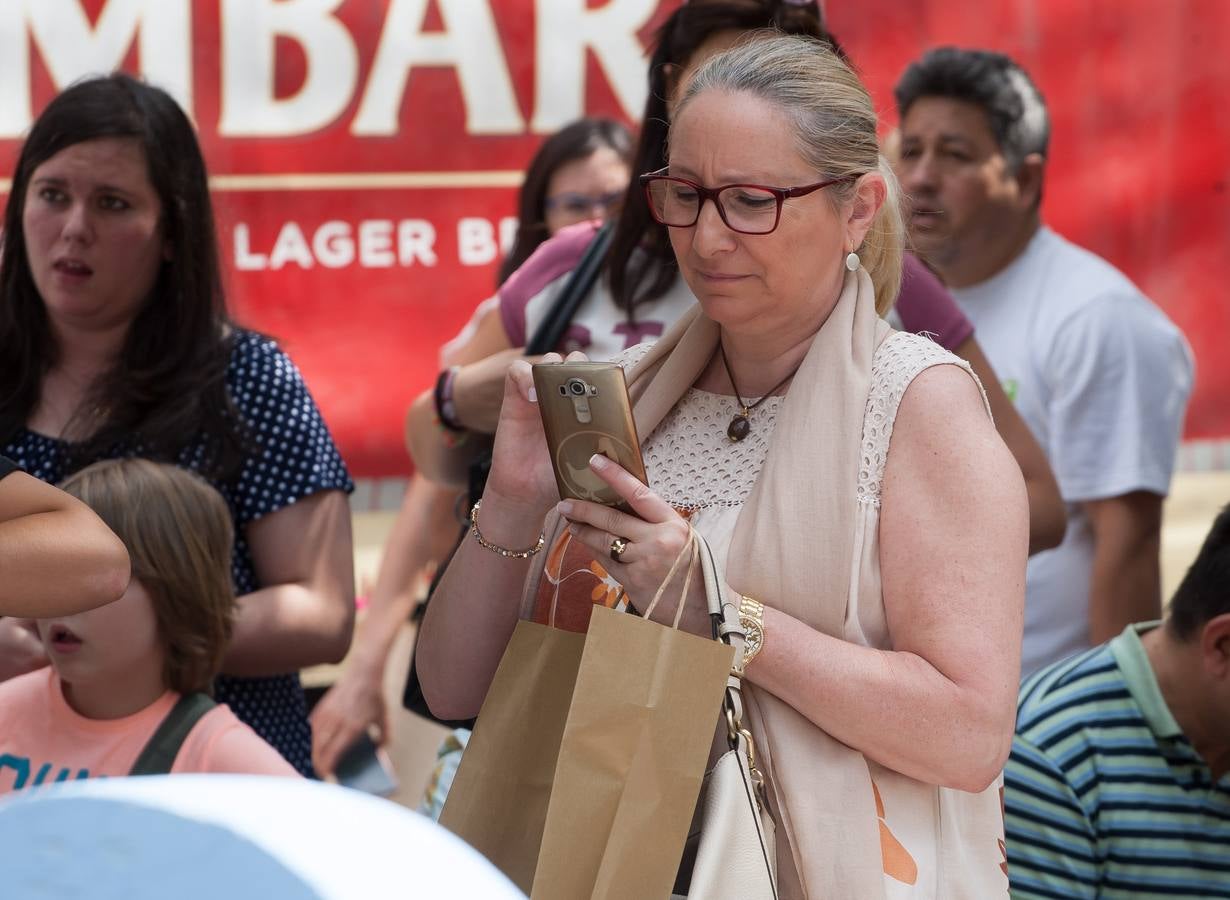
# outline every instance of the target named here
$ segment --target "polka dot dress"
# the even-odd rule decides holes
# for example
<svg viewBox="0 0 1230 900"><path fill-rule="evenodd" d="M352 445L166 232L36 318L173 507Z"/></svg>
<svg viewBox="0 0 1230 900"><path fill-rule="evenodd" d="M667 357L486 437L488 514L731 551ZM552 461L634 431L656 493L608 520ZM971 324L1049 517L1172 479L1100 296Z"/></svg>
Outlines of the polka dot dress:
<svg viewBox="0 0 1230 900"><path fill-rule="evenodd" d="M227 376L231 398L261 446L246 459L238 476L230 482L210 481L228 502L236 534L232 557L232 573L237 597L260 589L243 529L251 522L322 490L354 490L345 465L296 366L271 340L251 332L237 331ZM285 756L302 773L311 777L311 736L304 697L297 673L264 678L218 677L215 687L216 699L229 705L236 715ZM69 474L63 465L67 443L22 429L0 452L43 481L55 484ZM179 465L198 472L203 462L207 445L201 439L187 445L176 460ZM139 455L134 448L117 448L113 456Z"/></svg>

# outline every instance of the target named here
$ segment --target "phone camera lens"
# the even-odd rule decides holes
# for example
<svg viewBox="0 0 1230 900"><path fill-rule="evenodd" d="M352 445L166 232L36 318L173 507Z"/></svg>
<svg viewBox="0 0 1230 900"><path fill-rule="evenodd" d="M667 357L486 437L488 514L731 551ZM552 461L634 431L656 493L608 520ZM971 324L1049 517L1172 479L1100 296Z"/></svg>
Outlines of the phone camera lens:
<svg viewBox="0 0 1230 900"><path fill-rule="evenodd" d="M586 386L581 380L571 380L568 385L570 392L575 396L583 396L586 392Z"/></svg>

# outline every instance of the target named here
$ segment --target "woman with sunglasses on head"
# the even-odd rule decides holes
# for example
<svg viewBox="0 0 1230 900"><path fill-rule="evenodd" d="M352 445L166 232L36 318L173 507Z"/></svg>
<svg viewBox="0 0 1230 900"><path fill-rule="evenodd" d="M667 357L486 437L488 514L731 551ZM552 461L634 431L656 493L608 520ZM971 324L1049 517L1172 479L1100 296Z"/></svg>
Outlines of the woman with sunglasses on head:
<svg viewBox="0 0 1230 900"><path fill-rule="evenodd" d="M736 607L747 641L741 662L745 701L777 833L777 879L783 898L983 898L1007 893L999 778L1013 734L1028 537L1027 499L1019 468L996 432L970 366L924 337L892 330L882 319L900 289L903 231L894 176L877 148L875 111L861 82L833 52L806 38L774 36L749 41L712 59L690 81L677 101L666 168L641 177L641 187L699 304L657 343L616 357L628 370L650 488L613 463L595 455L591 470L627 501L636 514L558 497L526 361L510 365L492 464L474 533L449 564L424 623L418 668L428 700L444 716L475 714L520 613L543 622L558 592L557 624L583 630L596 599L574 570L599 566L632 608L645 610L695 529L714 547L725 603ZM694 578L682 613L683 628L708 636L711 628L703 589ZM653 618L670 623L676 611L663 602Z"/></svg>
<svg viewBox="0 0 1230 900"><path fill-rule="evenodd" d="M418 470L439 483L466 486L474 456L489 444L458 439L465 434L491 435L498 419L505 370L544 319L595 235L591 227L576 227L546 242L503 286L495 298L479 308L467 329L451 344L453 368L441 375L446 391L424 391L407 416L407 443ZM638 187L633 184L623 202L599 280L555 349L560 352L581 350L594 359L606 359L639 342L656 340L696 300L678 272L665 227L654 220ZM818 3L812 0L690 0L674 12L658 31L649 66L649 89L633 165L634 172L651 172L665 164L667 141L675 98L700 64L754 30L768 28L782 33L809 36L827 42L845 60L845 55L824 24ZM905 330L932 334L940 344L970 362L985 385L997 427L1023 471L1030 500L1031 553L1055 546L1063 539L1066 517L1056 482L1041 449L1010 401L973 336L973 327L936 277L914 256L907 253L895 313Z"/></svg>
<svg viewBox="0 0 1230 900"><path fill-rule="evenodd" d="M391 738L383 685L385 665L395 640L417 601L421 573L433 563L446 559L456 542L459 526L457 518L458 489L432 482L416 472L386 542L380 569L345 669L312 710L313 762L321 776L332 775L343 753L365 732L372 730L379 745ZM544 241L569 226L605 220L623 200L629 180L632 137L626 126L609 119L587 118L574 122L547 138L531 160L518 196L518 225L513 246L499 267L497 286L504 283ZM467 343L464 334L441 351L442 362L448 366L457 347ZM494 308L495 297L480 309ZM453 736L453 743L464 741L464 736Z"/></svg>

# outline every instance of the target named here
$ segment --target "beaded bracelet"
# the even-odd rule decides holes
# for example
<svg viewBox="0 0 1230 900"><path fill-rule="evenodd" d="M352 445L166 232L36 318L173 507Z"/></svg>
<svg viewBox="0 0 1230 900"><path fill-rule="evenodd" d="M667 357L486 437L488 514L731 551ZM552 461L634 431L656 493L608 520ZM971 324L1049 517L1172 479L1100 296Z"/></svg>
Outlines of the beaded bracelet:
<svg viewBox="0 0 1230 900"><path fill-rule="evenodd" d="M439 372L433 395L436 413L440 422L447 430L455 432L465 432L465 427L457 421L453 392L456 375L459 370L459 366L451 366Z"/></svg>
<svg viewBox="0 0 1230 900"><path fill-rule="evenodd" d="M541 533L537 543L534 547L520 551L514 551L494 544L486 540L479 530L478 517L481 500L475 502L470 514L471 532L478 544L482 547L508 559L527 559L538 553L545 544L545 532Z"/></svg>

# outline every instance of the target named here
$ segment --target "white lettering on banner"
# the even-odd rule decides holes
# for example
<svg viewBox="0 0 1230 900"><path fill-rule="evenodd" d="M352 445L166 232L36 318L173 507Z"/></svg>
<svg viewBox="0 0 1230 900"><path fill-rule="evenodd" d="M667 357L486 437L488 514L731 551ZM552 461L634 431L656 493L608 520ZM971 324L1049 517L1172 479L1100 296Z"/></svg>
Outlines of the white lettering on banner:
<svg viewBox="0 0 1230 900"><path fill-rule="evenodd" d="M223 137L285 137L312 133L338 120L361 93L350 131L358 137L397 135L408 81L416 67L449 67L456 73L465 109L468 135L520 134L526 129L490 0L435 0L444 30L423 32L429 0L389 0L367 83L361 86L359 53L354 37L336 14L345 0L218 0L220 30L220 81L218 134ZM80 0L0 0L0 139L21 137L32 123L32 43L59 89L85 75L118 69L136 40L141 74L170 93L190 114L193 110L193 0L106 0L93 27ZM586 0L534 0L536 13L535 83L531 131L547 134L584 114L586 57L592 50L627 115L638 116L645 97L643 52L636 34L653 14L659 0L609 0L591 10ZM289 97L276 96L277 38L293 40L305 55L304 83Z"/></svg>
<svg viewBox="0 0 1230 900"><path fill-rule="evenodd" d="M516 239L519 225L519 221L517 217L505 217L500 220L499 226L500 244L502 251L505 255L511 251Z"/></svg>
<svg viewBox="0 0 1230 900"><path fill-rule="evenodd" d="M469 134L517 134L524 128L498 31L488 5L470 0L436 0L445 30L426 34L421 31L429 0L393 0L387 15L370 76L350 132L356 135L392 135L398 132L399 113L410 72L416 66L448 66L456 70L465 105Z"/></svg>
<svg viewBox="0 0 1230 900"><path fill-rule="evenodd" d="M316 231L313 237L312 248L317 260L326 268L344 268L352 264L355 258L355 248L349 223L334 220L323 223Z"/></svg>
<svg viewBox="0 0 1230 900"><path fill-rule="evenodd" d="M152 82L168 91L187 111L193 109L190 0L108 0L93 27L78 0L3 0L0 4L0 138L18 138L32 125L29 33L57 89L62 89L85 75L104 73L119 68L134 40L138 42L141 72Z"/></svg>
<svg viewBox="0 0 1230 900"><path fill-rule="evenodd" d="M358 53L350 33L333 14L343 0L221 0L222 53L220 135L227 136L281 136L307 133L324 127L343 113L353 96L358 78ZM275 97L276 39L279 35L298 42L306 57L306 77L301 89L289 98Z"/></svg>
<svg viewBox="0 0 1230 900"><path fill-rule="evenodd" d="M392 247L392 240L394 223L389 220L370 220L359 223L359 257L361 266L365 268L383 268L392 267L396 260Z"/></svg>
<svg viewBox="0 0 1230 900"><path fill-rule="evenodd" d="M234 225L232 242L235 268L240 271L276 271L290 265L306 270L318 265L327 269L346 269L356 264L365 269L409 268L418 265L433 267L440 263L436 252L437 228L431 221L424 219L370 219L352 223L341 220L324 221L312 233L309 241L302 226L296 221L282 222L270 253L257 252L253 249L250 225L242 222ZM516 217L504 217L496 222L478 217L464 217L457 222L458 262L464 266L478 266L493 263L500 254L509 252L516 234Z"/></svg>
<svg viewBox="0 0 1230 900"><path fill-rule="evenodd" d="M428 220L402 220L398 226L399 263L403 266L411 266L416 260L429 267L435 266L438 260L434 250L436 231L434 227Z"/></svg>
<svg viewBox="0 0 1230 900"><path fill-rule="evenodd" d="M484 218L467 217L458 221L458 250L459 260L463 266L479 266L489 264L495 260L499 252L495 237L495 227L490 221Z"/></svg>
<svg viewBox="0 0 1230 900"><path fill-rule="evenodd" d="M273 270L281 270L289 261L297 264L300 268L307 269L312 268L314 264L314 259L305 237L299 226L293 222L289 222L284 225L279 234L269 258L268 267Z"/></svg>
<svg viewBox="0 0 1230 900"><path fill-rule="evenodd" d="M537 0L534 116L530 127L538 133L549 133L584 115L586 49L592 49L623 107L631 118L639 117L646 98L644 54L636 33L650 20L659 0L611 0L598 9L588 9L587 0Z"/></svg>
<svg viewBox="0 0 1230 900"><path fill-rule="evenodd" d="M234 227L234 252L236 268L241 271L260 271L268 268L268 257L264 254L255 253L251 252L250 233L248 225L240 223Z"/></svg>
<svg viewBox="0 0 1230 900"><path fill-rule="evenodd" d="M488 264L496 260L497 256L509 254L515 241L519 222L516 217L504 217L499 220L498 227L499 242L497 246L495 237L497 232L496 226L486 218L468 217L458 221L458 250L459 262L464 266L478 266Z"/></svg>

